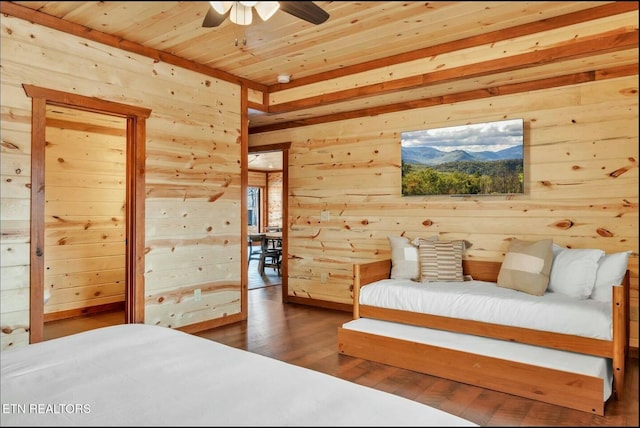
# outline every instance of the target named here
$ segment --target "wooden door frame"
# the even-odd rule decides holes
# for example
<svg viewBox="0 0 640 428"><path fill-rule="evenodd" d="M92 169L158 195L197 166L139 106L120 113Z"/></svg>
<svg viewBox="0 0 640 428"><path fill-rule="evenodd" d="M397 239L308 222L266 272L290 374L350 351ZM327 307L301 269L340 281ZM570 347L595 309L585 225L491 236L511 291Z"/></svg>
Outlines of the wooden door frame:
<svg viewBox="0 0 640 428"><path fill-rule="evenodd" d="M146 121L152 110L25 84L22 85L28 97L32 98L31 137L31 154L30 285L30 315L29 342L34 343L43 341L44 311L44 229L45 177L44 167L46 136L46 113L47 105L55 105L126 118L127 122L126 163L126 234L125 323L144 323L144 249L145 161Z"/></svg>
<svg viewBox="0 0 640 428"><path fill-rule="evenodd" d="M249 147L247 157L249 153L274 152L282 152L282 255L281 275L282 281L282 299L283 303L288 303L288 193L288 160L289 150L291 146L291 142ZM246 242L247 221L243 221L243 230L244 242ZM246 196L246 182L242 193Z"/></svg>

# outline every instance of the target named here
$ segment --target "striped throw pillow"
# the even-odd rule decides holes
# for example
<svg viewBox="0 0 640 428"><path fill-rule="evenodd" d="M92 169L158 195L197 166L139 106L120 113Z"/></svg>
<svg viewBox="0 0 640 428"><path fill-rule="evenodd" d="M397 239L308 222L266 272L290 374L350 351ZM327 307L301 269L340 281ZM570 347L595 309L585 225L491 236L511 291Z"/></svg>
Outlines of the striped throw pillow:
<svg viewBox="0 0 640 428"><path fill-rule="evenodd" d="M544 294L549 284L551 267L553 262L552 239L546 239L533 242L513 239L510 243L506 254L504 258L498 275L497 284L499 287L508 288L539 296Z"/></svg>
<svg viewBox="0 0 640 428"><path fill-rule="evenodd" d="M439 281L464 281L462 265L462 260L465 247L465 243L463 240L447 241L430 241L422 240L418 248L420 264L420 282Z"/></svg>

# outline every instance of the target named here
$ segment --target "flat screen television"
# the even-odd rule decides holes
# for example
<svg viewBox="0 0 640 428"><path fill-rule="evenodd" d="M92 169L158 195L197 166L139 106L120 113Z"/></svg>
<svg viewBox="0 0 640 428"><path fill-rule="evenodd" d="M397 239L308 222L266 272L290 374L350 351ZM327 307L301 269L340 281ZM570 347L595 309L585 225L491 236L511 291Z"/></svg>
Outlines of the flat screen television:
<svg viewBox="0 0 640 428"><path fill-rule="evenodd" d="M401 141L402 196L439 195L507 195L524 193L524 119L506 120L441 128L401 132Z"/></svg>

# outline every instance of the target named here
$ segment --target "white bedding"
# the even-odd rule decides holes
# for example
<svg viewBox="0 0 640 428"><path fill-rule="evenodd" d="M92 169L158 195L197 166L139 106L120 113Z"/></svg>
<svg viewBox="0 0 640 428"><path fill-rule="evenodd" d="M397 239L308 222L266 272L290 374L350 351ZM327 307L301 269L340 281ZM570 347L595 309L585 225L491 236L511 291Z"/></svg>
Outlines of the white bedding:
<svg viewBox="0 0 640 428"><path fill-rule="evenodd" d="M346 329L390 337L481 355L574 373L578 373L603 379L603 402L612 395L613 375L612 363L610 359L558 350L513 342L438 330L372 319L361 318L345 323L342 327Z"/></svg>
<svg viewBox="0 0 640 428"><path fill-rule="evenodd" d="M0 421L2 426L193 426L197 425L222 426L475 426L471 422L423 404L334 377L167 328L140 324L130 324L103 328L2 352L1 387L2 411Z"/></svg>
<svg viewBox="0 0 640 428"><path fill-rule="evenodd" d="M499 287L495 283L475 280L462 282L434 282L424 283L401 279L384 279L362 287L359 300L360 304L408 311L533 329L606 340L612 340L612 325L611 304L590 299L578 300L558 293L548 292L543 296L535 296L515 290Z"/></svg>

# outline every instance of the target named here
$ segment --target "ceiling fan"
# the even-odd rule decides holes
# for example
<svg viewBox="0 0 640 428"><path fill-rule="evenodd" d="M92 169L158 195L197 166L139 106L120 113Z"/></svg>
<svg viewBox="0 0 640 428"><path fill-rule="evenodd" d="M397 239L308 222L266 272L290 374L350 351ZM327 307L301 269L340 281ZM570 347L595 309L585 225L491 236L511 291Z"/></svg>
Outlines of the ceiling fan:
<svg viewBox="0 0 640 428"><path fill-rule="evenodd" d="M219 26L228 16L232 22L241 25L250 25L252 21L253 9L255 9L260 18L264 21L268 20L277 10L281 10L300 19L316 25L324 22L329 18L329 14L311 1L209 1L211 6L204 19L202 26L207 28Z"/></svg>

